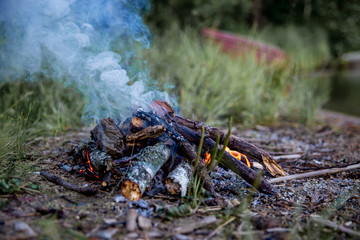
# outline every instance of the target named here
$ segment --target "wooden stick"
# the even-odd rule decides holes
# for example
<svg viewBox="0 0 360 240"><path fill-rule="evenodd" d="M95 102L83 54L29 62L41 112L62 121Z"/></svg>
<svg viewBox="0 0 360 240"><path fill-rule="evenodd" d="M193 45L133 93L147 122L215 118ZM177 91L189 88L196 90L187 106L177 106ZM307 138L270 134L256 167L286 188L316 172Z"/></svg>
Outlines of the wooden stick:
<svg viewBox="0 0 360 240"><path fill-rule="evenodd" d="M192 176L192 170L190 165L188 161L182 161L174 170L170 172L168 176L163 180L164 184L165 187L170 194L176 195L180 195L181 197L185 197L187 192L188 187L190 183Z"/></svg>
<svg viewBox="0 0 360 240"><path fill-rule="evenodd" d="M334 168L321 170L304 173L286 176L284 177L274 178L269 180L270 183L276 183L288 180L303 179L301 178L313 177L322 176L328 174L332 174L340 172L347 171L355 169L360 168L360 164L356 164L354 165L350 165L346 167L342 168Z"/></svg>
<svg viewBox="0 0 360 240"><path fill-rule="evenodd" d="M139 200L143 194L153 178L157 172L168 159L170 156L171 151L169 146L162 143L158 143L153 146L149 146L145 148L141 151L137 161L135 163L130 169L125 179L122 183L121 187L122 195L126 198L132 201Z"/></svg>
<svg viewBox="0 0 360 240"><path fill-rule="evenodd" d="M173 231L174 232L170 235L177 234L183 234L191 232L199 228L204 227L216 222L217 220L216 216L207 216L202 219L190 224L188 224L174 228Z"/></svg>
<svg viewBox="0 0 360 240"><path fill-rule="evenodd" d="M212 232L208 235L206 239L209 239L216 235L222 228L236 219L233 215L232 217L225 222L219 226Z"/></svg>
<svg viewBox="0 0 360 240"><path fill-rule="evenodd" d="M100 151L104 151L108 154L114 159L123 157L126 149L125 140L125 136L116 124L114 120L110 118L100 119L99 123L91 132L91 138L98 144L98 148Z"/></svg>
<svg viewBox="0 0 360 240"><path fill-rule="evenodd" d="M246 165L234 157L229 153L225 151L223 157L224 158L220 160L220 164L228 168L237 174L249 183L260 191L264 193L270 194L274 194L278 191L267 181ZM200 133L190 129L184 126L174 123L174 126L178 132L190 141L199 144L201 138ZM204 147L208 149L212 149L216 146L216 142L212 139L208 137L204 137ZM220 145L218 150L221 151L221 147Z"/></svg>
<svg viewBox="0 0 360 240"><path fill-rule="evenodd" d="M137 229L137 225L136 221L138 214L136 210L137 209L128 209L127 215L126 218L126 229L128 232L132 232L136 230Z"/></svg>
<svg viewBox="0 0 360 240"><path fill-rule="evenodd" d="M135 114L136 117L145 121L151 125L165 125L165 133L173 140L178 144L180 154L186 158L190 163L194 164L195 160L196 160L197 154L195 151L193 146L186 138L176 131L175 131L173 127L158 116L156 114L147 112L140 110L138 110ZM214 194L212 181L211 181L210 177L205 175L207 171L201 171L206 166L198 166L201 173L201 177L204 181L204 188L210 192Z"/></svg>
<svg viewBox="0 0 360 240"><path fill-rule="evenodd" d="M127 145L131 144L133 142L139 141L150 138L156 138L160 136L161 134L165 132L165 126L163 125L157 125L153 126L150 126L135 133L129 134L126 137Z"/></svg>
<svg viewBox="0 0 360 240"><path fill-rule="evenodd" d="M331 221L324 219L323 219L319 216L312 215L311 218L314 221L321 224L325 225L334 229L339 230L350 235L357 236L355 237L360 237L360 232L358 232L343 226Z"/></svg>
<svg viewBox="0 0 360 240"><path fill-rule="evenodd" d="M254 145L235 136L231 134L228 146L230 149L235 150L246 155L251 158L254 159L264 165L264 166L272 176L284 176L286 175L284 171L281 167L269 153L264 150L259 148ZM174 119L175 122L191 129L198 131L204 126L206 130L209 134L212 139L215 140L220 133L220 143L224 142L226 134L217 128L208 126L201 122L187 119L181 117L176 115Z"/></svg>
<svg viewBox="0 0 360 240"><path fill-rule="evenodd" d="M283 155L273 156L273 159L277 160L290 159L290 160L293 159L297 159L301 157L303 155L299 154L290 154L286 155Z"/></svg>
<svg viewBox="0 0 360 240"><path fill-rule="evenodd" d="M77 186L70 183L57 176L51 174L44 170L41 170L40 175L42 176L49 181L64 187L70 190L78 192L85 195L94 195L97 193L97 189L93 189L93 188Z"/></svg>

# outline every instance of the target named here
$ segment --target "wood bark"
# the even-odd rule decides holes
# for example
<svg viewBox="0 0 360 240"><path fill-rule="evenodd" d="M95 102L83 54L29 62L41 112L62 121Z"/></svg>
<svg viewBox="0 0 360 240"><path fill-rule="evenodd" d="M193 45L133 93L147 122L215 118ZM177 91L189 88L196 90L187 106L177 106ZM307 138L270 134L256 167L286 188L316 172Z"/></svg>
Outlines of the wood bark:
<svg viewBox="0 0 360 240"><path fill-rule="evenodd" d="M259 175L253 170L227 152L224 152L223 159L220 160L220 163L234 172L260 191L269 194L275 194L276 190L271 184ZM190 141L199 144L201 136L200 133L183 126L175 123L174 125L177 131L186 138ZM216 145L215 141L209 137L205 137L203 144L205 148L210 149L214 148ZM221 151L221 146L219 146L219 151Z"/></svg>
<svg viewBox="0 0 360 240"><path fill-rule="evenodd" d="M91 137L98 145L98 149L107 153L114 159L123 157L126 149L125 140L125 136L122 132L117 126L114 120L110 118L100 119L99 123L91 132Z"/></svg>
<svg viewBox="0 0 360 240"><path fill-rule="evenodd" d="M163 125L157 125L155 126L150 126L143 129L135 133L129 134L126 137L127 145L129 146L134 145L145 139L152 138L156 138L160 136L161 134L165 132L165 126Z"/></svg>
<svg viewBox="0 0 360 240"><path fill-rule="evenodd" d="M159 143L153 146L149 146L145 148L141 151L137 161L131 166L127 175L125 179L122 183L121 190L123 196L132 201L139 200L152 180L156 173L161 167L168 159L171 151L169 146L163 143Z"/></svg>
<svg viewBox="0 0 360 240"><path fill-rule="evenodd" d="M106 153L99 150L95 150L89 153L89 159L90 163L94 170L98 173L105 171L109 171L112 170L113 166L113 160L110 155L106 154Z"/></svg>
<svg viewBox="0 0 360 240"><path fill-rule="evenodd" d="M40 173L41 177L42 176L49 181L64 187L70 190L78 192L85 195L94 195L97 193L97 189L95 189L87 187L78 186L70 183L64 180L60 177L53 175L44 170L43 169Z"/></svg>
<svg viewBox="0 0 360 240"><path fill-rule="evenodd" d="M259 148L254 145L235 136L231 135L229 140L228 147L233 150L235 150L246 155L248 157L257 161L261 163L272 176L286 176L286 174L282 168L270 154L262 149ZM219 129L214 127L210 127L199 121L190 120L176 115L174 121L179 124L191 129L197 131L201 130L203 126L204 126L211 139L215 141L218 135L220 135L220 143L224 142L226 134Z"/></svg>
<svg viewBox="0 0 360 240"><path fill-rule="evenodd" d="M338 173L340 172L347 171L360 168L360 164L353 164L355 165L350 165L346 167L340 168L333 168L320 170L309 172L302 173L298 174L290 175L283 177L282 177L271 179L268 181L272 183L277 183L289 180L301 179L304 178L321 176L325 175Z"/></svg>
<svg viewBox="0 0 360 240"><path fill-rule="evenodd" d="M169 174L164 180L164 185L167 190L170 194L176 195L180 195L181 197L185 197L187 193L187 190L192 179L192 171L191 166L188 161L183 161L171 172Z"/></svg>
<svg viewBox="0 0 360 240"><path fill-rule="evenodd" d="M195 150L193 145L183 136L176 131L174 129L171 125L163 120L155 114L142 111L143 110L138 110L134 115L147 122L151 125L165 125L165 133L178 144L179 154L185 157L191 163L189 164L194 164L197 157L197 154ZM213 185L210 177L206 175L206 171L202 169L206 167L200 163L198 172L200 172L201 176L204 181L204 188L210 192L214 193L213 189Z"/></svg>

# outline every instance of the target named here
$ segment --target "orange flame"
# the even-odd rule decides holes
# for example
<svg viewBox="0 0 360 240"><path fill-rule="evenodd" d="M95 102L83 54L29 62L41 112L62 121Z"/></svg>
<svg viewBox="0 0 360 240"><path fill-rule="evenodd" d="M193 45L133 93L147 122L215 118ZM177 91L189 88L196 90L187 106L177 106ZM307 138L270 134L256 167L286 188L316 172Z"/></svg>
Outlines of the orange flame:
<svg viewBox="0 0 360 240"><path fill-rule="evenodd" d="M247 156L236 151L230 150L227 146L225 150L228 152L234 157L240 161L242 161L242 156L245 160L246 164L249 168L251 168L251 164L249 160L248 161Z"/></svg>
<svg viewBox="0 0 360 240"><path fill-rule="evenodd" d="M251 168L251 163L247 158L247 156L236 151L230 150L227 146L224 150L228 152L234 157L240 161L245 162L248 167ZM210 163L211 159L211 154L207 152L206 151L205 156L204 163L208 165ZM242 156L243 158L245 160L242 160Z"/></svg>
<svg viewBox="0 0 360 240"><path fill-rule="evenodd" d="M87 163L89 167L90 172L97 178L98 178L100 177L96 175L92 166L91 165L89 154L88 149L86 149L86 153ZM80 169L80 173L83 173L84 171L85 170L81 171Z"/></svg>

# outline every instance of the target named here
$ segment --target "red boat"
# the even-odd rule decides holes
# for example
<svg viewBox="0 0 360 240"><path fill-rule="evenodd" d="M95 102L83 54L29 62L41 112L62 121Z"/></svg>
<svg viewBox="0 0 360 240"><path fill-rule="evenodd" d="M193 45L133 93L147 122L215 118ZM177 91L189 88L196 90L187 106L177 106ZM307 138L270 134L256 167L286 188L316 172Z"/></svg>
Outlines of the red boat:
<svg viewBox="0 0 360 240"><path fill-rule="evenodd" d="M252 39L247 37L241 36L226 32L221 31L214 29L203 29L201 32L203 36L215 41L221 45L223 51L229 54L237 56L245 56L250 53L254 52L258 61L265 60L266 63L284 63L288 57L284 51L277 47L272 45L263 43L257 40Z"/></svg>

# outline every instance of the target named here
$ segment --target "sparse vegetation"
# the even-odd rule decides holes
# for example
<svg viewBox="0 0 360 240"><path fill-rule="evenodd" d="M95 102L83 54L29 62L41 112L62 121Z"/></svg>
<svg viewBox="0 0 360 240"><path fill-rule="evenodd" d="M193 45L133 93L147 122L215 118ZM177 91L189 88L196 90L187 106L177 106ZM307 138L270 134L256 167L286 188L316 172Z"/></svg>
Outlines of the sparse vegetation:
<svg viewBox="0 0 360 240"><path fill-rule="evenodd" d="M83 101L78 93L72 89L66 88L60 83L48 80L33 82L19 81L10 83L4 82L0 84L0 129L1 133L0 138L0 193L6 193L18 191L27 185L26 181L23 181L26 174L32 164L31 159L31 155L28 151L28 144L37 137L54 135L61 131L77 127L82 123L80 118L82 110Z"/></svg>

